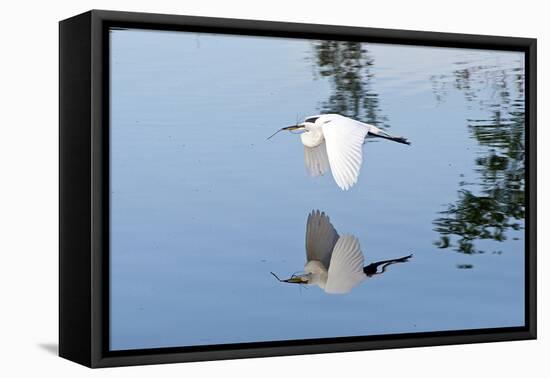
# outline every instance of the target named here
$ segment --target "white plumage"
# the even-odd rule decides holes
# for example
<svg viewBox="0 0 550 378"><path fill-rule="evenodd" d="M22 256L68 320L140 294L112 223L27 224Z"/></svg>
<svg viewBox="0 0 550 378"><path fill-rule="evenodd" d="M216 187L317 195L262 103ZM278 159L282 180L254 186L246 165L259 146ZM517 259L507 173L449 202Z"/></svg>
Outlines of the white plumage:
<svg viewBox="0 0 550 378"><path fill-rule="evenodd" d="M304 147L305 166L309 174L314 177L324 175L329 168L337 185L343 190L348 190L357 182L362 162L362 147L367 136L379 137L392 140L401 143L410 144L405 138L391 136L375 126L357 121L337 114L327 114L308 117L303 123L281 129L282 130L304 130L300 137Z"/></svg>
<svg viewBox="0 0 550 378"><path fill-rule="evenodd" d="M345 294L366 278L363 271L364 259L357 238L351 235L344 235L340 237L332 225L328 216L323 212L316 210L309 213L306 232L306 263L304 269L306 279L308 284L316 284L328 293L337 294Z"/></svg>

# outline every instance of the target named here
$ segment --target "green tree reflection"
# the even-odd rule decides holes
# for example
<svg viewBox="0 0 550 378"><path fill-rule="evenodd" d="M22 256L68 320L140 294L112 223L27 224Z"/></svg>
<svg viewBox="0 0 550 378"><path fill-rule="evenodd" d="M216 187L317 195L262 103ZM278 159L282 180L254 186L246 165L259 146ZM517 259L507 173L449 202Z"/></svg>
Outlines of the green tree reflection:
<svg viewBox="0 0 550 378"><path fill-rule="evenodd" d="M373 90L373 83L374 75L372 71L374 59L368 50L366 44L358 42L334 41L317 41L313 43L314 53L314 64L317 74L328 79L331 87L331 96L320 105L320 113L338 113L371 124L388 127L386 117L381 114L378 94Z"/></svg>
<svg viewBox="0 0 550 378"><path fill-rule="evenodd" d="M467 254L487 252L476 246L475 240L488 239L499 241L506 241L508 230L522 230L525 211L524 151L525 129L524 68L500 69L496 67L477 66L455 70L452 76L431 77L436 98L443 100L446 94L449 80L456 89L462 91L470 104L478 106L490 115L485 119L468 119L467 124L471 137L478 142L481 151L475 162L478 179L474 183L462 182L458 191L458 198L454 203L448 204L434 221L435 230L440 234L440 238L435 244L440 248L451 248L456 251Z"/></svg>

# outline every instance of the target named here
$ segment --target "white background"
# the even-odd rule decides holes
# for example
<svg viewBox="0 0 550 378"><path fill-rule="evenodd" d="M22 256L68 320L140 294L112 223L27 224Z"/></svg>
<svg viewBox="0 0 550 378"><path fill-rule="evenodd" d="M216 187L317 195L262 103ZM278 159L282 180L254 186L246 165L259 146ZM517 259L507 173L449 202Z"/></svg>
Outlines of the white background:
<svg viewBox="0 0 550 378"><path fill-rule="evenodd" d="M208 0L164 1L99 1L5 2L2 8L0 47L1 122L0 127L0 245L2 256L0 271L1 308L0 313L0 375L4 377L34 376L38 375L79 377L88 376L129 377L164 376L256 376L277 377L304 376L333 377L337 375L455 377L491 375L500 377L541 376L549 374L550 329L543 316L548 313L548 302L543 300L549 280L544 277L545 253L549 243L544 236L549 223L543 216L549 206L544 194L548 187L548 176L539 168L539 281L539 341L529 341L332 354L93 370L84 368L56 356L57 337L58 159L58 21L93 8L224 17L436 31L536 37L539 41L538 99L539 167L544 167L550 154L541 147L548 138L544 105L547 101L548 76L548 52L550 32L545 1L420 1L323 1L243 0L218 1Z"/></svg>

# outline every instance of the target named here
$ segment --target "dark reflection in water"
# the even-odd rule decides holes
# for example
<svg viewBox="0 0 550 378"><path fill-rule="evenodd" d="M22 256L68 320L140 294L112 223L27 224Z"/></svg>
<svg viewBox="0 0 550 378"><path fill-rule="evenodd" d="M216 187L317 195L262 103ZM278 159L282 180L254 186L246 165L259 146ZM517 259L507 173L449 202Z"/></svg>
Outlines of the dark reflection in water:
<svg viewBox="0 0 550 378"><path fill-rule="evenodd" d="M358 239L349 233L339 236L326 213L315 210L308 215L306 227L306 262L303 274L294 274L288 279L281 280L276 274L271 273L279 282L292 283L304 285L317 285L329 294L345 294L368 278L385 273L388 267L394 264L408 262L412 255L394 259L380 261L364 266L364 257Z"/></svg>
<svg viewBox="0 0 550 378"><path fill-rule="evenodd" d="M319 106L322 113L337 113L364 122L378 126L388 127L386 117L381 114L378 93L374 91L373 86L374 74L372 70L374 63L374 59L364 43L340 41L317 41L313 43L314 53L314 63L317 75L328 78L331 88L330 97Z"/></svg>
<svg viewBox="0 0 550 378"><path fill-rule="evenodd" d="M500 242L506 240L508 231L522 229L525 212L525 168L524 163L525 139L524 72L523 67L506 69L489 66L471 66L455 70L452 75L432 76L432 82L436 98L443 102L450 86L462 92L471 107L476 106L489 116L478 119L467 119L467 125L470 135L479 145L479 155L475 160L477 178L472 182L464 181L459 184L458 197L456 201L447 205L434 222L435 230L440 234L440 238L435 244L440 248L449 248L465 254L483 253L487 251L476 245L476 240L488 239ZM456 65L466 65L462 62ZM471 267L460 266L463 269Z"/></svg>

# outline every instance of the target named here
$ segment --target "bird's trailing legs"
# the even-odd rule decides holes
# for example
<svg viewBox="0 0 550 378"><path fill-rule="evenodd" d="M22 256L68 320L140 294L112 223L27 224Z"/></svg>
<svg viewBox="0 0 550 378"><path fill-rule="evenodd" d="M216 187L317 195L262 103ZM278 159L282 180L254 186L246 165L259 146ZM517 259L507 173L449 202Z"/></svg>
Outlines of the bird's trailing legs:
<svg viewBox="0 0 550 378"><path fill-rule="evenodd" d="M385 260L377 262L372 263L368 265L363 268L363 272L369 277L376 275L382 274L386 271L387 267L393 264L398 263L403 263L408 261L413 255L411 254L397 259ZM381 271L378 272L378 267L382 265Z"/></svg>
<svg viewBox="0 0 550 378"><path fill-rule="evenodd" d="M385 139L393 141L399 143L408 145L412 144L408 141L408 139L403 137L391 135L375 126L370 125L369 134L368 132L368 137L376 137Z"/></svg>

